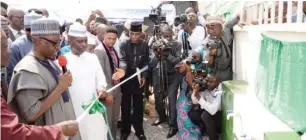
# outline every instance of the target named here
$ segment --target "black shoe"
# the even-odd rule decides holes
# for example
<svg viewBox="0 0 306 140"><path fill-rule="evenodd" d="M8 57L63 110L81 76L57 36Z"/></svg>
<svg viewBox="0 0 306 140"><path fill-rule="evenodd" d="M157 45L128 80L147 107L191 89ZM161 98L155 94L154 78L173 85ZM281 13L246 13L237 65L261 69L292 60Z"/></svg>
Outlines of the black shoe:
<svg viewBox="0 0 306 140"><path fill-rule="evenodd" d="M121 133L120 140L127 140L129 136L129 134Z"/></svg>
<svg viewBox="0 0 306 140"><path fill-rule="evenodd" d="M157 126L167 121L165 120L158 120L156 121L150 125L154 126Z"/></svg>
<svg viewBox="0 0 306 140"><path fill-rule="evenodd" d="M147 140L145 135L143 134L139 135L136 135L139 140Z"/></svg>
<svg viewBox="0 0 306 140"><path fill-rule="evenodd" d="M170 138L174 136L174 134L175 136L178 131L178 129L176 129L170 128L168 134L166 138Z"/></svg>

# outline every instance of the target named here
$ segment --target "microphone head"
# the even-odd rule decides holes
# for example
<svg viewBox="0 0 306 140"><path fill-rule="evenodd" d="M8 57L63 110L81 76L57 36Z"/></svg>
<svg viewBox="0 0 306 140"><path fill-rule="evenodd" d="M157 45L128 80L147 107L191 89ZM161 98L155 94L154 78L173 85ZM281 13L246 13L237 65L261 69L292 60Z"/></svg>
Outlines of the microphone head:
<svg viewBox="0 0 306 140"><path fill-rule="evenodd" d="M58 62L61 67L68 65L67 64L67 60L65 56L62 55L58 57Z"/></svg>

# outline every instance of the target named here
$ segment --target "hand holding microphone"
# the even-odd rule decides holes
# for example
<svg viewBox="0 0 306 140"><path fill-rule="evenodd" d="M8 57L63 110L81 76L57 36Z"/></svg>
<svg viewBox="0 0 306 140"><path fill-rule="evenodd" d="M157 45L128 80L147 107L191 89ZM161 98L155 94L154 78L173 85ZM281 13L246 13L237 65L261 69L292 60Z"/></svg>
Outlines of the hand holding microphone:
<svg viewBox="0 0 306 140"><path fill-rule="evenodd" d="M65 90L71 85L72 81L72 76L69 70L67 70L66 64L67 66L67 61L66 57L61 55L61 56L58 57L58 61L60 66L62 67L63 75L59 76L59 78L58 85Z"/></svg>

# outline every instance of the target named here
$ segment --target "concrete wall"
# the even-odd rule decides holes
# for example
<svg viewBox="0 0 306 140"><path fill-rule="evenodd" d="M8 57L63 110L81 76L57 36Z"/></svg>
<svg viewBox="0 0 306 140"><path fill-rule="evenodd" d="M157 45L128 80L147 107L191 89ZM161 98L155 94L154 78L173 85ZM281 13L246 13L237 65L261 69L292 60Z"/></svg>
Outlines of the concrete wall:
<svg viewBox="0 0 306 140"><path fill-rule="evenodd" d="M261 47L261 32L268 36L276 39L288 41L306 41L306 32L300 30L299 32L292 30L298 27L288 27L291 26L299 26L294 24L292 25L284 25L278 30L282 30L292 28L291 31L276 31L279 29L273 28L275 29L264 27L255 26L249 27L245 27L244 29L236 28L235 34L234 47L233 51L234 51L233 67L234 75L234 80L244 80L248 82L248 88L247 93L243 94L235 94L234 99L234 111L240 113L242 117L243 122L244 132L248 134L254 139L262 140L264 132L292 131L292 129L290 128L267 110L257 98L254 92L254 85L256 76L256 72L258 64L259 55ZM241 127L239 118L234 118L234 133L239 134Z"/></svg>

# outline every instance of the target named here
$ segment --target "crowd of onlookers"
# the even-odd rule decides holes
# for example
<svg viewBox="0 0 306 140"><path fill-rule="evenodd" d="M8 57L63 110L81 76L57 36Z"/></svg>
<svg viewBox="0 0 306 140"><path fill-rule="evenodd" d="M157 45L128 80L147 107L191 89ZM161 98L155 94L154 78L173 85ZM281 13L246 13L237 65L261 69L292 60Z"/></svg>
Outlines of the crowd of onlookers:
<svg viewBox="0 0 306 140"><path fill-rule="evenodd" d="M166 138L170 138L178 133L179 139L201 139L206 135L212 140L216 140L221 127L221 96L223 92L219 83L233 79L232 63L234 31L233 27L238 24L245 23L248 14L247 10L226 22L220 17L200 14L197 3L186 9L184 14L186 18L185 22L180 21L179 16L174 19L173 25L169 25L166 21L160 21L159 30L153 36L149 36L148 25L130 20L125 21L124 24L111 24L103 13L99 10L92 11L85 23L80 17L73 22L68 22L60 26L57 21L50 19L47 9L30 9L26 12L21 9L11 8L7 11L8 5L1 3L1 54L1 68L2 114L8 113L5 120L10 126L1 125L1 129L5 128L12 136L21 137L27 133L36 137L37 133L28 131L42 131L46 134L40 136L42 140L46 138L53 139L63 139L63 135L68 136L77 135L72 138L77 139L81 137L92 138L89 131L96 127L88 128L89 124L95 124L88 119L88 124L80 123L78 128L83 132L77 133L77 122L73 121L59 123L65 120L78 117L83 110L77 103L81 104L89 96L84 96L79 92L87 89L93 92L97 91L102 103L107 106L108 120L111 126L108 138L116 137L117 121L122 123L120 139L126 140L130 134L132 124L136 132L136 136L142 140L147 139L142 125L144 97L154 96L155 108L159 118L151 125L156 126L167 122L169 126L169 131ZM105 91L137 72L137 68L142 68L147 65L150 67L139 77L135 78L120 86L120 90L116 90L109 93ZM53 62L60 56L67 56L69 72L53 70ZM53 125L58 122L57 126L45 127L30 127L33 129L27 130L25 124L40 125ZM284 1L283 22L286 23L287 3ZM303 23L306 19L306 2L303 2ZM34 73L40 73L41 78L24 72L23 68ZM46 90L51 92L40 96L28 93L37 93ZM18 134L9 127L20 128L24 134ZM278 2L276 2L275 20L278 21ZM51 93L54 88L60 86L61 92ZM265 21L253 20L251 24L255 25ZM14 113L18 115L19 119L28 123L22 124L18 123L18 119ZM297 18L295 12L292 16L292 22L296 22ZM11 105L17 102L19 113ZM8 109L4 99L8 102L14 114ZM39 67L31 67L34 62L38 61ZM70 110L56 112L61 107ZM48 62L39 59L52 60L51 66ZM69 96L69 92L74 104L69 101ZM50 72L53 76L44 77ZM53 102L44 102L46 98ZM170 2L162 2L160 6ZM98 87L88 87L96 84ZM50 45L52 49L45 49ZM33 60L28 56L35 56ZM41 120L40 115L46 117ZM54 77L53 81L47 78ZM269 11L269 24L271 16ZM295 7L296 2L292 2Z"/></svg>

